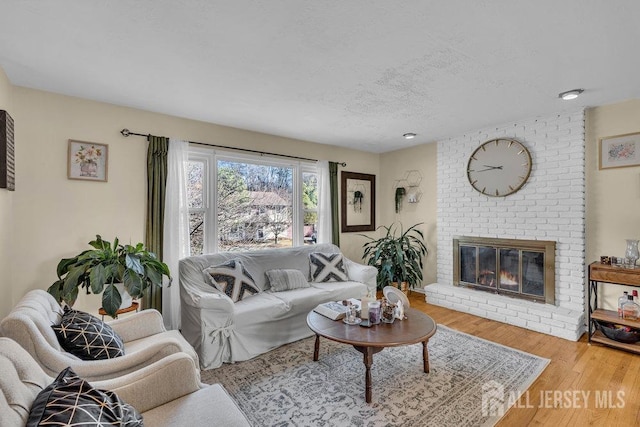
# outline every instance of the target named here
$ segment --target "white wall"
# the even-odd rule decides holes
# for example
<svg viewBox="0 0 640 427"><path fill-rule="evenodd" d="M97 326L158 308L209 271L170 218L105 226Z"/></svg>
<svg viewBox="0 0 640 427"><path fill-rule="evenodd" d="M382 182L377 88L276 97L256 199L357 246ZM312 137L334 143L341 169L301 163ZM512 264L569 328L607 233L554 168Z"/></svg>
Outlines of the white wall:
<svg viewBox="0 0 640 427"><path fill-rule="evenodd" d="M144 240L146 188L146 140L139 137L124 138L119 132L124 127L136 132L175 137L188 140L255 149L313 158L347 162L347 170L379 174L379 155L268 135L44 92L8 85L13 92L14 118L16 125L16 189L11 207L4 191L0 191L0 218L11 215L10 226L0 225L0 235L12 233L13 237L3 241L0 251L6 254L0 258L14 269L0 285L0 292L10 290L14 293L11 301L0 306L0 317L6 315L9 309L30 289L46 289L56 280L55 267L61 258L74 255L87 248L87 243L98 234L109 240L117 236L123 241L136 243ZM67 150L68 138L109 144L109 179L107 183L67 180ZM361 242L349 234L342 234L341 241L343 250L348 257L359 261L362 255ZM92 296L79 298L78 308L96 312L100 300ZM2 99L2 82L0 78L0 103Z"/></svg>

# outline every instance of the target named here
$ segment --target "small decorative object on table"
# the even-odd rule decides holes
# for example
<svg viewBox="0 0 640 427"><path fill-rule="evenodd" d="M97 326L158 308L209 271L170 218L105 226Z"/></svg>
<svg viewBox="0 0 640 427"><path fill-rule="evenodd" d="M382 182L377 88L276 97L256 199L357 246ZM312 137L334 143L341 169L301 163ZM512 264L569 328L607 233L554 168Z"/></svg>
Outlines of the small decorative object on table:
<svg viewBox="0 0 640 427"><path fill-rule="evenodd" d="M404 313L404 306L401 300L396 303L395 316L396 318L400 320L404 320L405 316Z"/></svg>
<svg viewBox="0 0 640 427"><path fill-rule="evenodd" d="M627 245L626 249L625 256L628 262L627 264L628 268L634 268L637 260L640 256L638 245L639 241L635 239L626 239Z"/></svg>
<svg viewBox="0 0 640 427"><path fill-rule="evenodd" d="M600 258L600 262L605 265L610 265L612 264L612 260L610 256L601 256Z"/></svg>
<svg viewBox="0 0 640 427"><path fill-rule="evenodd" d="M406 309L410 308L410 303L407 297L403 292L392 286L386 286L383 290L383 294L388 301L396 306L395 311L395 318L402 320L406 317L404 315Z"/></svg>
<svg viewBox="0 0 640 427"><path fill-rule="evenodd" d="M332 301L320 304L312 310L328 318L335 320L346 319L349 309L352 305L356 311L356 316L360 315L359 314L360 308L360 301L351 297L350 299L339 301Z"/></svg>
<svg viewBox="0 0 640 427"><path fill-rule="evenodd" d="M375 325L380 323L380 309L381 311L380 303L379 301L376 301L369 303L369 320L370 324Z"/></svg>
<svg viewBox="0 0 640 427"><path fill-rule="evenodd" d="M381 318L382 322L387 323L393 323L395 319L395 311L396 305L390 302L384 297L381 304Z"/></svg>
<svg viewBox="0 0 640 427"><path fill-rule="evenodd" d="M344 323L351 325L356 325L360 323L361 321L360 317L358 315L358 306L355 304L353 304L349 301L347 301L347 309L345 318L343 320Z"/></svg>
<svg viewBox="0 0 640 427"><path fill-rule="evenodd" d="M361 298L361 317L364 321L369 319L369 304L377 299L375 297L372 292L367 290L367 294Z"/></svg>

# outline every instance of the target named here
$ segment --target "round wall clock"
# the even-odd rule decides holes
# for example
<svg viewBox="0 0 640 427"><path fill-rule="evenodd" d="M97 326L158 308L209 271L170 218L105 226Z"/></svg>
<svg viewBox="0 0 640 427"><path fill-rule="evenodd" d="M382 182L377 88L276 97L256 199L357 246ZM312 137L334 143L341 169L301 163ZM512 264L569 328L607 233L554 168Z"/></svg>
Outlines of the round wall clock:
<svg viewBox="0 0 640 427"><path fill-rule="evenodd" d="M532 164L530 153L524 145L516 140L507 138L500 138L487 141L480 145L469 158L467 169L468 179L473 188L484 195L496 197L503 197L516 192L524 185L530 175Z"/></svg>

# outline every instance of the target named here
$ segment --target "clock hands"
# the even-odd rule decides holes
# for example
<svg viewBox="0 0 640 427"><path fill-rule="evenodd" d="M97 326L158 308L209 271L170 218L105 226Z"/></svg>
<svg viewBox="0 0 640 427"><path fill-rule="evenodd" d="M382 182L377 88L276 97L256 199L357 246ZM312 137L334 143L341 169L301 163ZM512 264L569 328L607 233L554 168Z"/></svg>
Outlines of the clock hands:
<svg viewBox="0 0 640 427"><path fill-rule="evenodd" d="M487 169L478 170L477 172L482 172L487 171L494 170L498 169L501 170L503 169L503 166L498 166L484 165Z"/></svg>

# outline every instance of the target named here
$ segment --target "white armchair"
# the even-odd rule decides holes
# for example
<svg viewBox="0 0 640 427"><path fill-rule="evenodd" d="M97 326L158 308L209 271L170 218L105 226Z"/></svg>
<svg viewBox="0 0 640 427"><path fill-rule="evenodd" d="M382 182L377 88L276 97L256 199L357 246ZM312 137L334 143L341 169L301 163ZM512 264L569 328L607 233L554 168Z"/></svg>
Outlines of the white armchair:
<svg viewBox="0 0 640 427"><path fill-rule="evenodd" d="M48 376L54 376L67 367L71 367L79 376L89 381L109 379L123 375L151 364L169 355L179 352L187 353L198 367L198 357L193 348L178 331L167 331L164 327L161 314L155 310L146 310L108 323L123 340L125 355L116 358L101 360L83 360L62 349L51 326L60 322L63 310L56 300L44 290L32 290L25 295L5 319L0 322L0 335L10 338L22 346L36 361Z"/></svg>
<svg viewBox="0 0 640 427"><path fill-rule="evenodd" d="M143 415L145 427L164 426L175 427L201 425L222 425L230 427L245 427L250 425L244 415L220 384L209 386L200 383L197 366L192 357L184 353L176 353L132 373L110 380L90 382L93 387L113 391L125 402L136 408ZM53 377L47 375L27 352L15 342L7 338L0 338L0 426L25 426L34 401L39 392L53 381Z"/></svg>

